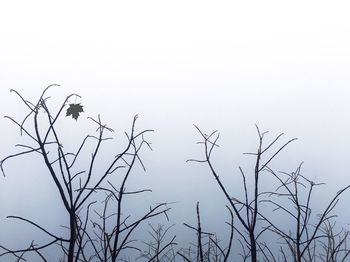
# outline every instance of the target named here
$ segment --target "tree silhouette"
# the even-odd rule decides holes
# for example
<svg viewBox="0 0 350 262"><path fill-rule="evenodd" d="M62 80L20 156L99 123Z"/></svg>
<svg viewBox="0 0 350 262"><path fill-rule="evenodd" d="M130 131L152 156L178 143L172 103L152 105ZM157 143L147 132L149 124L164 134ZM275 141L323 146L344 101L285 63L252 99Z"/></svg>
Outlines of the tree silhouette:
<svg viewBox="0 0 350 262"><path fill-rule="evenodd" d="M48 174L51 177L66 211L68 236L60 236L53 233L31 220L20 216L8 216L8 218L16 219L30 224L48 235L52 240L46 244L38 245L33 240L27 248L11 250L3 246L4 251L0 256L13 255L19 260L24 260L26 253L35 253L44 261L48 261L41 251L56 244L62 248L64 260L69 262L78 261L110 261L115 262L124 250L135 248L130 244L132 234L141 223L154 217L165 213L170 209L165 202L153 206L142 216L132 221L123 212L123 201L126 195L132 195L144 193L150 191L145 189L134 191L127 191L127 183L132 171L138 162L144 168L140 155L141 149L145 147L151 148L150 143L144 138L151 130L136 131L137 115L133 119L130 131L125 133L127 141L125 148L120 152L116 154L112 161L104 163L104 171L97 170L95 167L102 145L112 139L104 133L113 133L112 129L102 122L100 116L96 118L88 117L96 127L97 135L87 135L78 146L76 152L66 152L62 143L62 136L64 132L56 127L58 120L72 97L80 97L76 94L68 95L56 113L49 109L47 93L49 89L57 85L50 85L42 93L37 102L33 103L23 98L19 92L12 90L26 106L29 111L22 121L18 121L9 116L5 116L19 127L21 135L28 136L32 143L16 145L24 150L8 156L1 161L0 166L5 176L4 165L8 160L28 154L37 153L42 156L42 163L46 166ZM79 158L87 143L94 142L94 149L84 171L76 169ZM106 195L103 213L96 222L91 217L91 213L99 193ZM77 119L78 113L82 111L81 105L73 107L71 103L66 115L72 114L73 118ZM106 224L113 216L112 229L109 233ZM39 117L39 111L46 114L45 120ZM115 181L116 176L122 178L117 185ZM112 199L116 202L116 206L109 205ZM93 229L97 227L99 232Z"/></svg>
<svg viewBox="0 0 350 262"><path fill-rule="evenodd" d="M332 212L336 206L342 194L349 189L350 185L339 190L326 206L325 210L312 222L311 217L311 201L314 187L319 185L309 180L300 174L300 166L292 175L282 171L279 175L268 166L287 145L296 140L296 138L287 141L273 150L273 146L279 141L283 133L274 138L270 143L264 146L264 140L267 132L261 132L257 126L258 142L257 152L244 154L255 156L253 180L253 191L251 195L247 183L247 175L240 166L239 173L242 178L242 183L244 194L243 200L235 197L230 193L217 172L212 159L214 149L218 147L219 134L216 130L208 135L195 126L202 139L199 144L203 145L204 153L204 159L191 159L187 161L206 164L227 201L229 209L234 213L236 219L241 227L232 226L239 237L237 239L242 247L241 258L243 262L249 260L253 262L260 261L259 254L263 261L279 261L278 256L271 250L276 243L266 243L260 240L264 234L271 232L282 238L289 248L291 255L287 255L282 244L279 249L284 261L292 261L296 262L307 261L314 261L318 258L341 256L343 261L349 256L349 248L345 245L348 234L346 233L340 236L334 234L329 223L335 216ZM292 217L295 221L295 228L285 230L283 225L271 220L263 211L263 203L272 204L274 211L278 210ZM263 172L271 174L277 180L276 187L270 191L261 191L260 186L261 176ZM306 202L302 202L303 189L307 189L308 185ZM284 206L284 199L290 200L289 206ZM322 246L324 251L317 249L316 246ZM206 261L202 257L197 261ZM281 176L287 176L286 181ZM268 154L269 150L273 152Z"/></svg>
<svg viewBox="0 0 350 262"><path fill-rule="evenodd" d="M131 257L138 261L159 262L172 262L181 261L188 262L271 261L300 262L323 261L332 262L349 260L350 250L348 246L349 232L346 228L339 228L336 223L336 206L350 185L345 186L331 197L319 214L314 214L313 207L314 190L324 185L310 180L301 171L301 165L292 172L277 172L269 166L285 148L296 139L290 139L281 143L282 133L266 143L266 132L261 132L257 126L258 143L256 152L245 153L254 157L251 176L239 166L236 174L242 178L243 197L237 197L238 192L230 192L216 168L213 159L214 151L218 148L219 134L216 130L208 135L196 126L201 139L199 143L203 148L204 154L202 158L187 161L205 164L209 170L214 182L221 191L226 201L223 205L227 210L229 219L225 221L228 234L226 241L220 241L220 232L210 232L203 222L199 201L196 206L196 225L182 223L197 236L188 246L179 246L171 232L172 227L162 224L152 225L153 219L162 216L168 221L169 203L162 201L149 207L137 215L127 211L126 199L131 196L138 197L152 190L145 188L131 190L128 182L137 168L145 169L141 154L143 148L152 149L147 137L152 129L136 130L137 115L133 118L129 132L125 132L125 145L109 159L105 158L102 149L111 142L113 130L102 121L99 115L95 118L88 117L89 122L96 127L96 133L86 135L76 146L75 151L67 151L63 144L65 132L59 125L60 120L68 121L68 115L77 121L83 111L82 103L70 102L72 98L80 98L79 94L69 94L55 111L51 108L47 94L50 89L59 85L50 85L41 94L36 102L27 101L19 92L12 90L27 108L27 114L20 120L5 116L19 128L20 134L30 141L25 144L16 144L20 151L9 155L0 161L0 169L5 177L5 162L30 154L37 154L55 188L64 209L66 231L59 234L35 221L24 216L10 215L6 217L25 223L47 236L49 240L41 245L37 239L31 239L26 246L18 249L12 249L0 244L0 258L8 259L13 257L17 261L43 261L52 261L45 251L53 249L60 250L61 262L105 262L130 261ZM141 241L135 237L138 230L149 233L150 241ZM271 179L266 189L261 186L262 179ZM92 154L88 161L82 156L87 153ZM142 226L148 225L148 231Z"/></svg>

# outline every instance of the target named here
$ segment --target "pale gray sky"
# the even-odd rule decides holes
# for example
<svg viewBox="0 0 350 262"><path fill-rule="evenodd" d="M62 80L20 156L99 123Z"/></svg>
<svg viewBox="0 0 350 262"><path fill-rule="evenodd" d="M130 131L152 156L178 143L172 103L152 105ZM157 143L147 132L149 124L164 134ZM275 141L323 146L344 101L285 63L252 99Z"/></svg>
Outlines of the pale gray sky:
<svg viewBox="0 0 350 262"><path fill-rule="evenodd" d="M218 164L224 173L235 174L238 165L249 161L242 153L254 149L257 142L254 126L255 122L264 130L270 130L272 134L286 132L286 138L299 137L298 141L289 147L276 162L277 168L291 171L300 161L305 161L305 176L330 183L330 192L350 182L348 171L350 140L350 102L350 17L348 13L350 4L346 1L131 1L50 1L4 1L0 3L0 114L20 115L24 109L14 95L8 91L12 88L18 90L27 98L36 99L44 87L55 82L62 86L52 90L52 96L61 98L70 92L79 93L86 112L83 116L95 116L99 113L120 134L129 127L133 114L140 114L140 127L153 128L157 131L152 136L154 151L145 153L147 174L141 181L154 188L156 197L162 200L180 201L191 211L196 200L205 200L209 190L215 190L216 186L210 176L202 173L205 169L197 165L184 163L186 159L200 155L200 148L194 144L198 137L192 124L197 124L207 131L218 129L222 133L221 148L218 152ZM23 210L20 202L6 207L8 196L29 195L31 191L29 174L21 174L8 170L9 177L1 182L1 206L6 205L0 212L2 217L9 212ZM12 145L18 142L14 126L4 119L0 119L2 133L0 157L14 151ZM88 127L84 123L67 120L67 129L78 133ZM11 187L19 181L28 181L18 194ZM193 189L193 183L201 178L204 186ZM42 195L55 195L43 186ZM33 168L41 167L26 163Z"/></svg>

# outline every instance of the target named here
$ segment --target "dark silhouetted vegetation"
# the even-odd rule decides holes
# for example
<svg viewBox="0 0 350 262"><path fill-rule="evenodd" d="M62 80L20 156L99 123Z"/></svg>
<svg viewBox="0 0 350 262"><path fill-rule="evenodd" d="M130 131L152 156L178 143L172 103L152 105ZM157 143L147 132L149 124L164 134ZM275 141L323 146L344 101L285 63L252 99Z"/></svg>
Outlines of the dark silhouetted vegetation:
<svg viewBox="0 0 350 262"><path fill-rule="evenodd" d="M155 262L190 261L249 261L253 262L262 261L348 261L350 252L347 242L349 238L349 231L336 224L337 218L335 209L340 199L350 186L345 186L325 203L322 211L318 214L313 212L314 193L322 184L309 180L301 171L302 165L298 166L294 172L277 172L269 166L295 138L281 142L283 133L266 143L267 132L261 132L256 125L258 140L257 150L246 154L254 157L253 175L239 166L235 175L241 176L243 196L231 191L222 179L226 175L218 173L212 156L218 147L219 134L216 130L208 135L196 126L201 141L197 142L203 147L203 157L187 160L206 165L214 182L225 198L225 202L216 204L227 208L226 217L227 239L220 239L221 232L208 232L201 216L199 201L195 207L196 225L182 224L197 237L193 243L177 243L172 225L165 224L172 219L168 213L172 204L162 201L146 208L140 196L152 191L148 189L129 190L130 177L137 168L145 169L141 152L144 148L152 149L147 136L153 129L137 130L137 115L132 121L130 130L125 133L125 147L120 151L114 153L112 160L104 159L101 150L112 139L113 129L104 124L99 115L95 118L87 117L96 128L96 134L88 134L76 147L76 151L66 151L62 137L65 133L57 124L69 106L67 113L77 120L83 112L81 103L71 103L71 99L81 97L76 94L68 95L55 111L49 105L48 90L57 85L51 85L44 90L37 101L33 102L25 99L19 92L12 90L26 106L27 112L21 120L5 116L19 128L21 136L26 136L30 142L16 145L21 151L9 155L0 162L1 169L5 177L6 162L29 154L39 154L47 172L51 178L65 211L66 223L64 233L58 234L27 217L12 215L6 217L32 226L51 240L41 245L37 239L29 239L27 246L12 249L0 242L0 259L7 261L53 261L47 250L59 250L60 261L70 262L87 261L113 262L134 260ZM130 214L125 207L125 198L133 197L140 200L138 211L142 210L142 214ZM135 238L137 231L149 236L148 242ZM269 188L261 187L261 183L267 176L271 181ZM88 162L81 156L87 150L91 155ZM97 162L103 163L103 171L95 166ZM164 224L158 224L161 217L165 218ZM203 181L210 179L202 177Z"/></svg>

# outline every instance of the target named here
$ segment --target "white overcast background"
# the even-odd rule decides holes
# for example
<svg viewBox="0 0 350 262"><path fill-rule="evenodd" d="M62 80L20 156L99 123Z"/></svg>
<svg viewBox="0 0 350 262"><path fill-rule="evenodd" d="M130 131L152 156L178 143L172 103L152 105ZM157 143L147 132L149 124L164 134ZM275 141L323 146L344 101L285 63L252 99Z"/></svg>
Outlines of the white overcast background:
<svg viewBox="0 0 350 262"><path fill-rule="evenodd" d="M64 136L72 143L93 129L85 117L101 114L102 120L116 131L114 135L118 139L124 139L123 132L130 127L133 115L139 114L138 127L156 129L149 137L153 144L153 152L144 151L144 161L148 172L135 174L135 183L154 190L151 196L137 205L166 201L175 202L171 215L173 223L192 222L195 218L195 203L200 200L203 211L203 223L215 230L227 219L227 215L216 212L224 207L225 202L214 180L204 166L184 161L202 156L201 147L195 144L199 138L193 123L207 132L219 130L221 134L220 147L216 152L215 162L221 176L234 192L240 188L238 166L243 165L249 174L253 169L251 157L241 154L255 149L258 142L254 124L269 132L269 139L284 131L284 139L299 138L275 159L273 166L278 170L291 171L304 160L303 174L318 182L327 182L328 186L321 189L320 202L327 199L339 189L350 182L349 164L350 152L350 4L346 1L161 1L1 1L0 6L0 114L20 117L25 114L25 108L10 89L15 89L28 99L36 100L43 89L50 84L61 84L49 92L54 105L70 93L79 93L85 111L77 122L67 117ZM64 220L57 207L57 193L49 177L38 158L23 157L9 162L5 167L7 178L0 178L0 227L2 234L11 230L13 234L5 236L7 241L15 241L21 228L20 223L7 221L4 216L20 214L33 218L38 210L51 210L39 216L56 225ZM0 158L16 151L15 144L21 141L18 129L7 120L1 117ZM350 221L350 212L343 210L348 193L337 211L345 225Z"/></svg>

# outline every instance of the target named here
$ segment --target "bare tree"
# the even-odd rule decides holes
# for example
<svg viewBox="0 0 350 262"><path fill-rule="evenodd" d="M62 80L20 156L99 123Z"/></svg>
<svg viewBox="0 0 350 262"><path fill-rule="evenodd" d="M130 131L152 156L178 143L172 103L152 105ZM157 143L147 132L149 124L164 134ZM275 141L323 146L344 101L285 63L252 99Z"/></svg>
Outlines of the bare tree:
<svg viewBox="0 0 350 262"><path fill-rule="evenodd" d="M350 250L348 246L349 231L342 229L337 232L335 228L336 224L335 222L331 223L328 219L324 224L321 229L323 234L324 234L326 239L322 241L318 241L318 242L322 249L318 256L321 261L327 262L346 261L350 254Z"/></svg>
<svg viewBox="0 0 350 262"><path fill-rule="evenodd" d="M230 229L230 233L228 242L226 247L222 246L221 242L215 233L203 231L202 226L200 212L199 203L198 201L196 207L197 223L196 227L190 225L186 223L184 223L185 226L195 231L197 236L197 240L196 243L190 243L190 247L184 248L177 252L180 257L184 259L184 261L190 261L205 262L203 261L227 262L230 256L234 233L234 220L233 213L230 208L226 206L230 214L230 221L226 222Z"/></svg>
<svg viewBox="0 0 350 262"><path fill-rule="evenodd" d="M315 261L316 257L324 256L318 254L317 246L322 246L326 251L325 257L334 258L341 248L335 246L336 237L333 233L333 228L331 221L336 217L333 211L339 201L340 197L345 191L349 189L349 185L338 191L335 195L329 202L323 212L316 217L312 217L312 200L315 188L325 184L311 181L301 174L301 164L295 171L290 173L282 172L278 174L271 169L267 167L268 170L278 182L277 188L273 191L263 193L269 195L269 199L265 199L261 201L273 205L274 212L280 212L279 217L290 217L294 228L290 229L285 228L261 213L262 218L269 223L269 229L282 238L287 246L290 254L295 262L308 261ZM340 237L339 242L340 246L345 243L348 234L345 234ZM287 253L282 245L280 251L286 256ZM348 256L348 254L345 250L345 255ZM328 261L335 261L333 260L325 260Z"/></svg>
<svg viewBox="0 0 350 262"><path fill-rule="evenodd" d="M178 244L175 241L176 236L172 236L169 240L168 235L170 230L174 225L166 227L160 224L156 227L149 224L150 229L148 232L152 239L148 242L143 242L147 247L147 249L143 251L138 259L142 258L149 262L175 262L176 258L176 253L173 247Z"/></svg>
<svg viewBox="0 0 350 262"><path fill-rule="evenodd" d="M249 256L252 262L258 262L257 253L264 250L259 247L258 239L267 228L264 228L257 232L257 223L259 216L259 208L260 184L259 179L261 174L268 166L275 157L290 143L295 140L295 138L288 141L267 156L268 150L280 139L283 134L278 135L274 140L265 146L263 145L264 137L267 132L261 132L256 125L259 141L257 152L247 154L255 156L254 175L254 186L252 199L249 198L250 191L248 190L246 182L246 174L240 166L239 168L239 172L242 177L243 181L244 199L242 200L234 197L229 193L216 170L212 161L212 155L214 148L218 146L219 133L215 131L208 135L204 133L196 126L195 126L203 140L197 143L204 145L204 159L191 159L187 161L193 162L204 163L208 165L210 171L227 200L231 209L232 209L240 224L242 225L245 232L240 232L237 227L235 227L236 231L243 239L243 243L241 243L243 250L242 256L245 261Z"/></svg>
<svg viewBox="0 0 350 262"><path fill-rule="evenodd" d="M46 248L51 247L55 244L61 247L64 253L63 261L73 262L82 261L110 261L115 262L123 250L133 247L130 241L130 236L141 223L153 217L166 213L169 209L164 202L152 207L142 216L129 223L129 217L123 214L123 200L126 195L133 195L143 193L151 190L127 191L127 181L138 162L144 168L140 155L140 150L146 146L151 149L150 143L145 139L145 135L153 130L136 131L136 125L137 115L133 119L130 131L125 133L127 141L125 148L109 162L105 162L105 168L102 172L95 167L100 154L102 145L112 138L106 136L106 132L113 133L112 129L102 122L100 116L96 118L88 117L96 127L97 135L87 135L78 146L76 152L66 152L62 143L64 132L57 127L57 122L62 116L71 98L80 96L76 94L68 95L55 113L49 106L47 94L49 89L57 85L50 85L42 93L36 102L31 102L25 99L19 92L12 90L21 100L29 111L23 119L19 121L9 116L5 117L19 127L20 134L29 138L30 143L15 145L23 150L8 156L0 162L0 167L5 176L4 165L8 160L29 154L40 154L50 176L56 188L65 209L68 222L66 227L69 232L67 236L59 236L30 219L19 216L7 216L28 223L49 236L52 240L45 244L37 245L34 241L26 248L14 250L1 246L4 251L0 256L11 255L15 256L18 261L24 260L27 253L36 253L41 260L47 261L42 252ZM94 142L94 148L89 161L85 170L77 170L79 158L86 146L90 142ZM103 213L98 215L96 222L91 216L91 210L97 211L93 208L96 202L98 192L107 193L103 208ZM112 199L116 201L116 206L110 208L109 204ZM117 186L114 181L116 177L122 178ZM112 226L112 231L106 230L109 222ZM45 119L38 115L42 112L46 114ZM73 117L77 119L79 114L75 115L73 110ZM70 107L78 106L73 103ZM109 214L113 208L113 215ZM67 110L67 115L72 113ZM88 250L93 250L90 254Z"/></svg>

